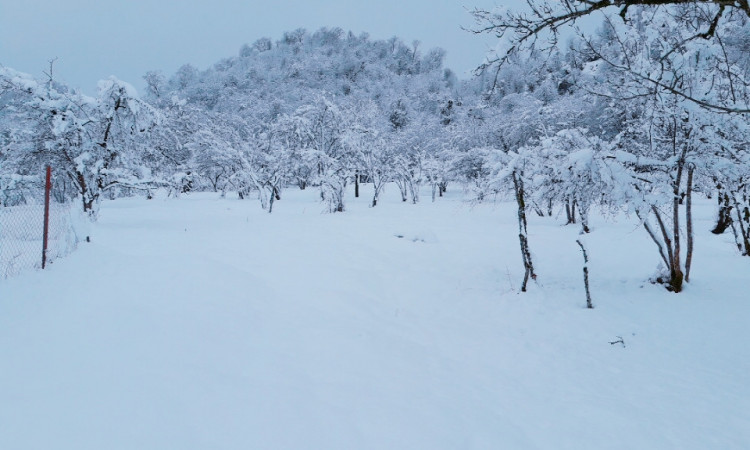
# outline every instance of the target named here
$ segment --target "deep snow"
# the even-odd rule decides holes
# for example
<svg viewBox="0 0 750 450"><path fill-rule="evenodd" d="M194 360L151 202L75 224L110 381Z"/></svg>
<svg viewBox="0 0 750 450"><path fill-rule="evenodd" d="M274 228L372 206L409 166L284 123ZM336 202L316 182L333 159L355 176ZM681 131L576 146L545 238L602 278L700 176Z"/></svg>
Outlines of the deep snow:
<svg viewBox="0 0 750 450"><path fill-rule="evenodd" d="M750 310L747 284L750 259L739 256L728 237L709 234L714 211L711 201L698 202L693 280L679 296L647 282L659 259L654 246L633 218L621 217L614 223L593 218L593 233L585 237L589 252L594 310L585 309L577 227L561 225L563 219L530 217L530 241L540 279L519 295L522 270L513 205L468 205L455 190L435 203L401 204L395 188L389 187L377 208L367 208L370 198L349 199L347 213L324 215L315 190L287 191L270 216L253 200L218 199L214 194L189 195L178 199L122 199L104 204L90 243L43 271L32 271L0 282L0 449L369 449L537 448L542 449L750 449Z"/></svg>

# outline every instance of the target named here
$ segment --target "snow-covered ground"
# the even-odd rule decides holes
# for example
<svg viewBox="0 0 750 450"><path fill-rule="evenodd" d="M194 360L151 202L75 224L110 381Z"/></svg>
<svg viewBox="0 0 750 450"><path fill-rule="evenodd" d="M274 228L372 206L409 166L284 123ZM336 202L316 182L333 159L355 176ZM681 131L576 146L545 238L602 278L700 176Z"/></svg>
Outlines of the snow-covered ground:
<svg viewBox="0 0 750 450"><path fill-rule="evenodd" d="M530 217L530 241L540 279L519 295L522 270L513 205L468 205L455 190L435 203L401 204L391 186L377 208L367 208L369 198L350 199L344 214L322 214L316 191L287 191L270 216L253 200L219 199L211 193L172 199L122 199L104 204L90 243L43 271L32 271L0 282L0 448L5 449L602 449L750 449L750 258L740 257L727 237L708 233L715 209L710 201L699 202L693 280L677 296L647 282L659 259L654 246L632 218L612 223L594 218L588 244L594 311L585 308L577 228L561 226L562 219Z"/></svg>

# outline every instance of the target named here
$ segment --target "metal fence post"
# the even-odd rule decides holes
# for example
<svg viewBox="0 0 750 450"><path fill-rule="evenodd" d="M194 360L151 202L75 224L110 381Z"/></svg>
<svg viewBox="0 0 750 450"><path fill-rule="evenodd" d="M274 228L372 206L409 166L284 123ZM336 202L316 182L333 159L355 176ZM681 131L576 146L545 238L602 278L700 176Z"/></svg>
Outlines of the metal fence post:
<svg viewBox="0 0 750 450"><path fill-rule="evenodd" d="M45 194L44 216L43 237L42 269L44 269L46 265L47 253L48 245L49 223L50 194L51 188L51 167L47 165L46 171Z"/></svg>

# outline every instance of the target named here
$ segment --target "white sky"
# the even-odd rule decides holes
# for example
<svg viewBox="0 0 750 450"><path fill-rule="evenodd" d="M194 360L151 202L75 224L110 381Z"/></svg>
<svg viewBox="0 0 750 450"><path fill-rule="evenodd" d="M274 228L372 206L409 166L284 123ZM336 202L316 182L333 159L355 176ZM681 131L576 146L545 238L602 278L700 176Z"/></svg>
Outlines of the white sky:
<svg viewBox="0 0 750 450"><path fill-rule="evenodd" d="M439 46L447 50L446 65L463 78L479 63L495 40L488 36L476 36L460 29L474 25L468 10L474 7L491 8L497 4L524 6L524 0L384 0L361 2L354 0L329 0L319 1L286 0L0 0L0 64L41 77L51 58L58 58L54 65L56 78L92 94L98 80L113 75L142 89L142 76L149 70L160 70L170 76L181 64L190 63L203 70L222 58L236 55L243 43L251 43L262 36L277 41L285 31L303 28L314 31L324 26L340 28L357 33L368 32L373 39L386 39L396 35L409 44L416 39L421 41L421 50Z"/></svg>

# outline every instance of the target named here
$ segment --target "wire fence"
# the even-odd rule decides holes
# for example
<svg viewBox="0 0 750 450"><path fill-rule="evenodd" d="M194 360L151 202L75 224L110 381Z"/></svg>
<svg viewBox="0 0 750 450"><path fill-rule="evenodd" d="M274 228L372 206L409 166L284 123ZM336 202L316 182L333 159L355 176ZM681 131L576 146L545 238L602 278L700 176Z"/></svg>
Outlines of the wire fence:
<svg viewBox="0 0 750 450"><path fill-rule="evenodd" d="M0 279L6 279L27 270L43 268L44 261L49 264L75 250L78 244L85 219L80 211L80 206L77 202L52 198L49 203L46 252L44 252L45 212L44 193L45 183L43 177L40 182L24 183L23 202L10 202L6 201L0 204Z"/></svg>

